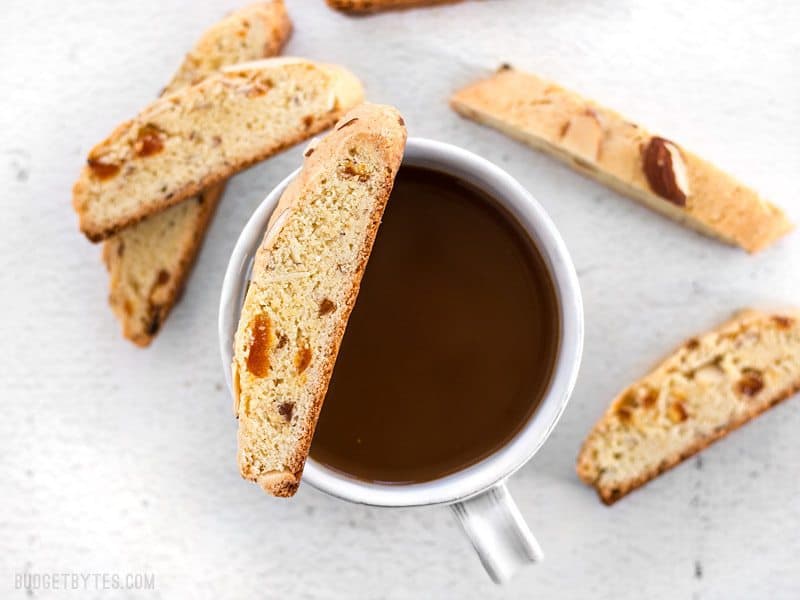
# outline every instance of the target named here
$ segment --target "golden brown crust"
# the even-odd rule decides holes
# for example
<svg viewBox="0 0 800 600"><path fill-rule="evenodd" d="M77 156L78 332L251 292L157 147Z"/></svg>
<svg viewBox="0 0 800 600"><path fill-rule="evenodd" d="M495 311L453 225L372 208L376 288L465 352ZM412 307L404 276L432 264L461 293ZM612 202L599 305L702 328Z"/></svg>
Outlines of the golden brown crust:
<svg viewBox="0 0 800 600"><path fill-rule="evenodd" d="M104 243L103 258L110 275L109 288L109 304L121 323L124 336L140 347L147 347L157 334L175 304L181 296L203 241L205 232L211 221L224 189L224 184L208 188L197 196L186 201L197 205L188 219L178 224L184 230L173 233L184 240L175 255L170 256L172 264L165 282L161 281L160 272L152 270L147 277L149 284L146 298L130 298L124 279L131 276L122 265L121 257L126 251L126 239L141 232L124 230ZM144 307L131 307L135 302L144 303ZM187 231L190 236L185 240ZM150 219L161 217L157 215Z"/></svg>
<svg viewBox="0 0 800 600"><path fill-rule="evenodd" d="M722 325L699 338L694 337L683 344L646 376L630 386L617 396L584 441L577 459L576 471L581 480L595 488L599 498L609 505L712 444L800 390L800 362L797 358L800 312L794 310L771 313L743 310ZM622 455L609 457L607 450L610 446L619 452L636 454L658 427L654 421L636 421L649 409L643 409L644 404L629 405L629 399L642 389L658 390L657 395L661 395L672 374L685 370L690 380L697 378L703 369L712 367L720 370L718 377L727 377L720 366L738 365L737 376L763 361L758 358L765 353L757 344L768 345L770 350L776 350L781 343L793 346L782 353L778 351L772 359L759 366L768 370L778 366L781 378L770 383L760 380L757 387L743 392L754 396L743 411L725 403L725 410L709 424L708 415L702 420L696 415L690 415L681 408L681 415L672 426L677 428L685 421L692 426L691 439L686 440L656 463L634 469L621 466ZM613 433L615 423L624 423L625 436L633 436L639 440L634 447L612 444L614 436L619 441L620 433ZM718 401L719 389L707 388L706 398L681 397L682 403ZM770 328L787 332L794 329L794 341L782 341L780 337L766 338ZM624 469L629 475L608 480L605 472L610 467ZM731 381L723 379L722 394L732 394ZM704 353L704 358L694 362L695 354ZM733 340L729 346L721 345L720 340ZM769 396L757 397L762 388ZM621 411L627 411L624 419L620 422ZM638 461L639 465L647 465L647 461Z"/></svg>
<svg viewBox="0 0 800 600"><path fill-rule="evenodd" d="M464 0L326 0L330 7L340 11L352 14L368 14L388 10L393 10L415 8L445 4L451 4L460 2Z"/></svg>
<svg viewBox="0 0 800 600"><path fill-rule="evenodd" d="M231 13L206 31L188 54L168 85L163 89L161 96L198 83L210 74L226 66L277 55L291 36L292 24L285 8L283 0L271 0L252 4Z"/></svg>
<svg viewBox="0 0 800 600"><path fill-rule="evenodd" d="M351 73L338 66L315 63L302 59L274 58L229 67L192 86L163 97L148 106L134 119L119 126L111 136L93 148L73 190L73 205L79 217L80 227L90 240L99 241L128 226L178 203L254 164L329 127L346 110L361 101L363 93L360 83ZM115 169L108 173L109 164Z"/></svg>
<svg viewBox="0 0 800 600"><path fill-rule="evenodd" d="M259 475L256 479L256 483L267 493L273 496L280 497L292 497L296 492L299 485L299 480L301 473L293 474L287 471L285 472L271 472Z"/></svg>
<svg viewBox="0 0 800 600"><path fill-rule="evenodd" d="M184 201L181 210L168 209L125 229L104 242L103 259L109 272L109 302L122 327L123 335L141 348L150 344L182 293L224 188L224 182L208 188L196 197ZM272 0L251 5L232 13L204 32L162 93L169 93L198 82L218 68L232 64L276 55L288 39L292 27L282 0Z"/></svg>
<svg viewBox="0 0 800 600"><path fill-rule="evenodd" d="M462 116L495 128L510 136L560 159L573 168L673 219L702 233L755 252L775 241L792 229L792 225L780 209L714 166L671 141L651 134L614 111L539 77L505 66L492 76L460 90L451 99L451 106Z"/></svg>
<svg viewBox="0 0 800 600"><path fill-rule="evenodd" d="M120 219L111 226L103 226L93 222L91 216L87 215L79 201L74 201L73 205L80 216L80 229L90 241L97 243L109 238L125 228L135 224L150 216L199 194L203 190L224 182L233 175L251 166L285 150L332 126L336 121L338 113L332 113L313 122L305 132L284 140L275 146L252 156L247 159L229 163L225 168L209 174L194 182L186 184L172 192L153 198L153 202L158 204L158 209L143 207ZM82 181L78 180L73 189L74 198L83 197Z"/></svg>
<svg viewBox="0 0 800 600"><path fill-rule="evenodd" d="M405 147L405 128L397 110L389 107L365 104L345 115L331 132L312 149L307 150L303 169L282 195L255 259L252 278L237 332L232 370L236 412L239 419L239 464L242 477L258 482L266 492L284 497L294 493L301 476L347 322L357 296L361 280ZM319 243L344 260L341 279L330 279L325 273L338 271L333 262L313 268L321 272L313 287L325 286L337 306L325 318L335 319L315 330L313 322L296 322L293 311L303 303L295 288L280 288L283 270L274 266L281 251L291 248L296 238L282 237L282 231L304 221L298 216L315 204L313 191L323 185L339 186L324 192L323 198L332 198L332 208L345 203L346 197L361 198L355 203L369 212L343 213L356 218L347 227L356 227L349 242L337 242L340 235L350 235L338 224L331 228L334 238L316 237L308 243ZM318 355L308 379L294 374L298 367L282 367L275 348L281 348L272 340L278 330L292 341L304 331ZM271 329L265 333L259 352L267 348L270 375L274 371L281 384L265 383L267 368L259 364L256 374L250 360L256 345L253 322L260 315L266 316ZM298 406L299 415L283 424L288 430L265 429L263 423L269 422L271 406L289 400ZM370 175L361 180L360 159L354 159L362 150L369 157ZM350 258L336 252L357 241L357 253ZM322 213L314 213L314 222L326 226ZM283 392L278 391L285 381L294 382ZM306 262L292 260L302 271ZM283 307L272 306L273 299ZM315 318L319 318L315 304Z"/></svg>
<svg viewBox="0 0 800 600"><path fill-rule="evenodd" d="M767 405L759 407L741 418L728 422L725 427L708 437L687 448L682 452L674 455L656 468L643 473L638 477L630 481L627 485L611 488L596 486L596 482L586 478L579 465L578 474L584 482L595 487L598 496L604 504L611 505L633 491L639 488L651 480L700 452L718 440L723 438L736 429L744 425L767 410L780 403L800 391L800 378L794 386L785 390L772 399Z"/></svg>
<svg viewBox="0 0 800 600"><path fill-rule="evenodd" d="M306 435L299 440L294 454L287 463L294 475L294 479L299 482L310 448L314 431L324 400L348 321L358 295L361 280L371 253L380 223L394 183L394 179L403 156L403 147L392 148L396 154L384 156L385 164L392 166L387 171L371 214L365 242L360 251L357 266L353 276L352 286L348 294L345 307L337 324L334 335L335 345L330 347L322 369L323 375L316 390L312 408L309 412L306 422Z"/></svg>

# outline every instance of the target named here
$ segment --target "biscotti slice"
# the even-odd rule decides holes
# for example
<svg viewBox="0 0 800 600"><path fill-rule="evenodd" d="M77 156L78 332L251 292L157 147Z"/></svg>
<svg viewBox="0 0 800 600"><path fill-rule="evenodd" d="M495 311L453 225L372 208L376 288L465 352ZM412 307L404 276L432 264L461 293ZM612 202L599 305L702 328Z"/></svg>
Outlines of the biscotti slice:
<svg viewBox="0 0 800 600"><path fill-rule="evenodd" d="M202 242L203 237L225 185L218 184L185 201L128 228L106 241L103 248L103 259L109 272L109 302L122 327L123 336L142 347L150 344L181 294Z"/></svg>
<svg viewBox="0 0 800 600"><path fill-rule="evenodd" d="M364 91L355 76L343 68L295 58L274 58L226 67L197 84L164 96L148 106L134 119L124 123L90 152L87 163L73 189L73 205L79 216L81 230L93 241L104 239L121 229L179 202L251 165L332 125L341 114L361 101Z"/></svg>
<svg viewBox="0 0 800 600"><path fill-rule="evenodd" d="M348 113L320 143L307 151L302 171L286 190L272 216L254 262L252 276L235 336L232 375L236 414L239 420L238 461L242 477L256 482L267 492L276 496L292 496L297 489L341 341L388 197L402 158L407 133L401 115L392 107L366 104Z"/></svg>
<svg viewBox="0 0 800 600"><path fill-rule="evenodd" d="M504 66L491 77L457 92L451 99L451 106L463 116L492 127L560 159L573 168L639 201L653 209L703 233L752 252L758 251L789 231L793 227L781 210L714 166L665 138L653 135L615 112L541 78Z"/></svg>
<svg viewBox="0 0 800 600"><path fill-rule="evenodd" d="M225 185L221 183L207 189L199 195L169 208L127 228L104 242L103 255L110 277L109 303L122 326L123 335L138 345L145 346L150 343L180 294L199 250L204 235ZM221 67L276 55L289 37L291 25L282 0L274 0L248 6L231 14L206 31L186 58L164 93L168 93L198 82Z"/></svg>
<svg viewBox="0 0 800 600"><path fill-rule="evenodd" d="M199 83L209 75L227 66L252 61L277 55L291 34L292 24L286 11L283 0L273 0L253 4L233 12L207 30L188 54L167 87L162 91L162 95Z"/></svg>
<svg viewBox="0 0 800 600"><path fill-rule="evenodd" d="M326 0L328 5L334 9L349 13L358 14L364 14L377 12L385 10L402 9L453 3L459 2L462 0Z"/></svg>
<svg viewBox="0 0 800 600"><path fill-rule="evenodd" d="M577 472L582 480L595 487L602 501L609 504L717 440L800 389L800 311L766 313L747 310L715 330L688 341L654 370L621 393L589 434L578 457Z"/></svg>

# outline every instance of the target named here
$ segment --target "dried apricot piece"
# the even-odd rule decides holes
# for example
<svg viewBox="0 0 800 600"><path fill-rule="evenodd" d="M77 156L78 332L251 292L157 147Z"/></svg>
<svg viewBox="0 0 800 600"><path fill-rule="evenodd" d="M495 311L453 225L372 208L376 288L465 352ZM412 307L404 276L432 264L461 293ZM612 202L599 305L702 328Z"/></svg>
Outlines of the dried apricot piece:
<svg viewBox="0 0 800 600"><path fill-rule="evenodd" d="M253 340L249 349L246 361L246 365L249 372L255 376L261 378L265 377L268 373L269 369L269 353L272 335L270 318L265 314L261 313L256 315L251 323L250 328Z"/></svg>
<svg viewBox="0 0 800 600"><path fill-rule="evenodd" d="M137 135L137 139L134 145L136 155L140 157L147 157L156 154L162 150L164 146L164 140L161 131L154 125L147 124L140 129Z"/></svg>
<svg viewBox="0 0 800 600"><path fill-rule="evenodd" d="M120 170L120 166L116 164L104 162L98 158L90 158L87 161L88 165L94 176L101 180L109 179L117 174Z"/></svg>
<svg viewBox="0 0 800 600"><path fill-rule="evenodd" d="M742 373L742 378L736 383L736 390L741 394L751 397L759 393L764 388L764 382L762 374L759 370L750 368L745 368Z"/></svg>

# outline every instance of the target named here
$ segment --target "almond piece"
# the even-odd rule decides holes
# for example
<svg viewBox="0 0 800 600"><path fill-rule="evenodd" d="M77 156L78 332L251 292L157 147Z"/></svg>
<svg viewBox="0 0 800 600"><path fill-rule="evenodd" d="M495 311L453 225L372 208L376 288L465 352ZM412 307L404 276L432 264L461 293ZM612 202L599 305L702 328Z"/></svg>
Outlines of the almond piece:
<svg viewBox="0 0 800 600"><path fill-rule="evenodd" d="M681 207L685 206L689 190L688 176L685 162L677 145L667 139L659 137L652 137L643 152L643 169L650 187L656 194Z"/></svg>
<svg viewBox="0 0 800 600"><path fill-rule="evenodd" d="M696 369L694 373L694 379L700 384L709 387L716 385L725 380L725 371L717 364L712 362L704 365Z"/></svg>
<svg viewBox="0 0 800 600"><path fill-rule="evenodd" d="M595 163L598 157L601 143L603 138L603 129L595 112L588 108L584 114L574 116L567 122L562 131L561 143L567 151L591 163Z"/></svg>

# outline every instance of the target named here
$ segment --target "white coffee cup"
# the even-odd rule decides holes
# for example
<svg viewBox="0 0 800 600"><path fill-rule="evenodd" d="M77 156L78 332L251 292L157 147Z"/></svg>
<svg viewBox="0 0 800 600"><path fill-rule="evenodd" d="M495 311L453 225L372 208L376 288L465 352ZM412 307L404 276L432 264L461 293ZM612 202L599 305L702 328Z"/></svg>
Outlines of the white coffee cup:
<svg viewBox="0 0 800 600"><path fill-rule="evenodd" d="M495 582L505 582L520 566L542 560L542 552L506 488L505 481L537 452L553 430L566 406L578 374L583 342L583 310L577 275L563 240L545 211L519 183L499 167L473 153L449 144L421 138L409 138L402 165L424 167L440 171L465 181L484 191L507 209L542 255L555 285L560 319L560 339L555 368L546 394L525 425L510 442L487 458L458 472L430 482L407 484L384 484L362 481L332 470L308 458L302 481L332 496L355 503L385 507L449 505L477 552L484 567ZM298 174L297 170L280 183L256 209L237 240L223 282L219 318L219 337L224 372L230 390L233 341L254 256L264 234L268 220L289 182Z"/></svg>

